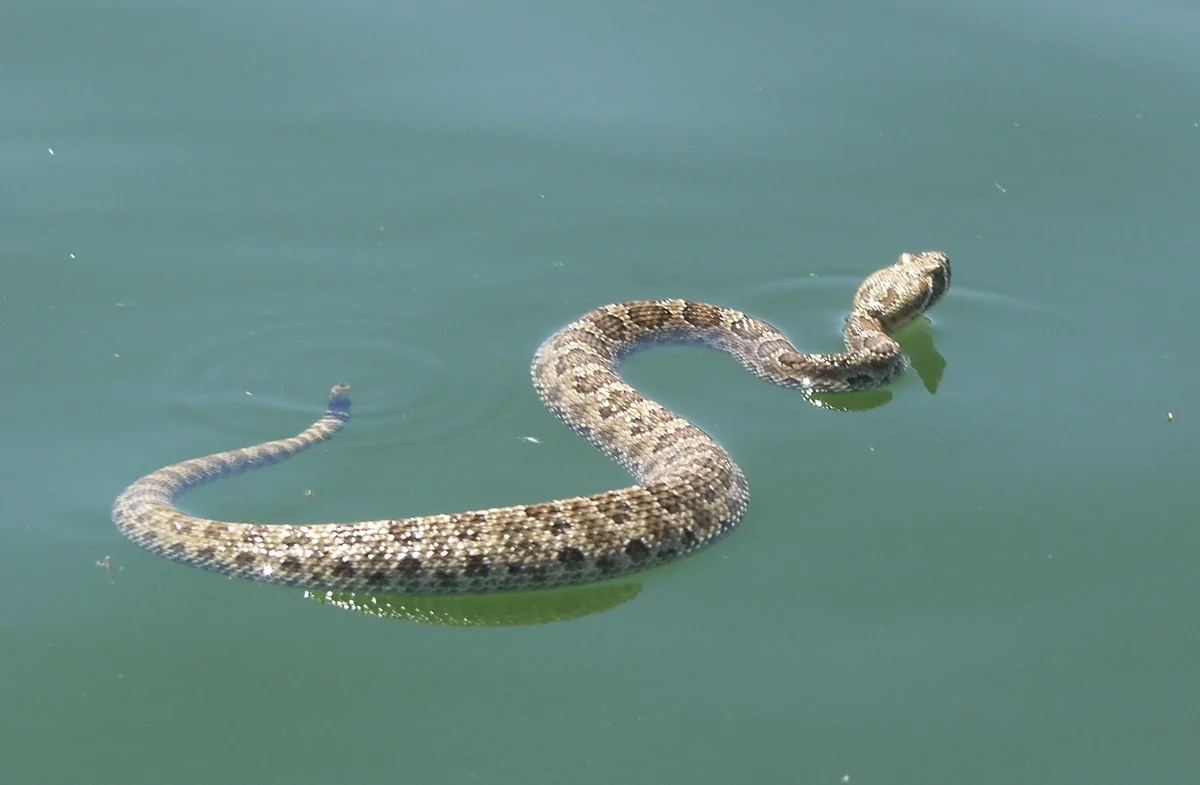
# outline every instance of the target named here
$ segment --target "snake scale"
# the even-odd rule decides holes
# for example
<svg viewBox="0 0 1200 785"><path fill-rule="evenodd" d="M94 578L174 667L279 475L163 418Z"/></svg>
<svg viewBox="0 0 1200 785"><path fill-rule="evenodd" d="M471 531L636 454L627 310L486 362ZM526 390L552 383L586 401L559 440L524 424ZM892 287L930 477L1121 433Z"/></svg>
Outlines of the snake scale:
<svg viewBox="0 0 1200 785"><path fill-rule="evenodd" d="M584 583L631 573L693 553L727 534L742 518L748 503L747 481L728 453L700 428L634 390L617 372L621 359L639 347L659 342L701 343L730 353L752 374L776 384L808 393L864 390L891 383L908 365L898 343L890 337L945 295L951 279L949 258L940 251L902 254L895 264L872 273L859 288L844 327L845 353L802 354L773 326L733 309L681 299L624 302L595 309L553 335L536 351L531 374L539 397L556 416L631 473L637 484L586 496L484 510L362 522L290 525L216 521L185 514L174 505L179 495L202 484L280 462L337 434L351 417L347 385L334 386L325 415L297 436L188 460L161 468L135 481L115 500L111 516L118 529L140 546L167 558L237 577L299 587L421 595L482 592Z"/></svg>

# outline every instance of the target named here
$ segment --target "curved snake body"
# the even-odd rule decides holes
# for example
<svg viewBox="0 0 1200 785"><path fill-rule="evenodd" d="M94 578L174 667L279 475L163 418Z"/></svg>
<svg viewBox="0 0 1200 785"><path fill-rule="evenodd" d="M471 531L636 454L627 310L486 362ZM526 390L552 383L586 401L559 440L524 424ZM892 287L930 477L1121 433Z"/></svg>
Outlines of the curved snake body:
<svg viewBox="0 0 1200 785"><path fill-rule="evenodd" d="M554 414L634 475L636 485L586 496L476 511L363 522L302 525L269 525L209 520L189 515L175 507L175 498L193 487L282 461L335 435L350 418L346 384L333 388L325 416L297 436L184 461L159 469L134 482L116 499L111 515L116 526L134 542L167 558L237 577L301 587L411 594L472 593L584 583L629 573L693 553L728 533L744 515L749 497L745 477L726 451L701 429L634 390L618 374L619 361L633 350L654 342L699 342L728 352L757 377L807 393L862 390L885 385L902 373L908 362L890 335L932 306L950 286L950 259L940 251L901 255L897 263L869 275L857 292L844 329L845 353L802 354L772 325L730 308L679 299L624 302L595 309L552 336L537 350L532 367L533 385Z"/></svg>

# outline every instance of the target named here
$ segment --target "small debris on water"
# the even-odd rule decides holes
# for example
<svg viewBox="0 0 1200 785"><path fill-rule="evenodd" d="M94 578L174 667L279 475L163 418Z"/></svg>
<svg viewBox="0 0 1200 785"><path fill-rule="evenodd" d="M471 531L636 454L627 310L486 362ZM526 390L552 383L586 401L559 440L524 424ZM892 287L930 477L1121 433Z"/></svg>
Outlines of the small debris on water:
<svg viewBox="0 0 1200 785"><path fill-rule="evenodd" d="M535 444L540 444L540 440L533 436L521 436L520 439L528 443Z"/></svg>
<svg viewBox="0 0 1200 785"><path fill-rule="evenodd" d="M112 568L112 564L110 556L105 556L103 560L99 560L95 562L96 566L103 567L105 568L107 579L110 584L115 584L115 580Z"/></svg>
<svg viewBox="0 0 1200 785"><path fill-rule="evenodd" d="M1167 420L1168 422L1173 421L1174 417L1173 413L1169 411L1167 413Z"/></svg>

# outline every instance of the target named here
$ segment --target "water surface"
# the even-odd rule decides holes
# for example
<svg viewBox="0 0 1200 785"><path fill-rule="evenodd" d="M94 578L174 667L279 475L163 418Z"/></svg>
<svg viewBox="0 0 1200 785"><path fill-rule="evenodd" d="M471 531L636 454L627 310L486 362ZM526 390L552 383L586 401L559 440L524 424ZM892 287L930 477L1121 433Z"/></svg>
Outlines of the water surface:
<svg viewBox="0 0 1200 785"><path fill-rule="evenodd" d="M1193 329L1200 119L1200 16L1181 3L646 4L642 3L114 3L14 6L0 26L0 95L8 109L0 140L0 360L9 406L3 474L7 654L0 668L6 723L0 753L18 782L962 783L1187 781L1197 768L1196 482L1197 382ZM228 580L161 560L124 541L108 521L108 505L126 483L163 463L296 432L317 415L331 383L354 383L356 419L337 440L290 463L195 492L185 507L204 516L291 522L391 517L541 500L622 485L627 477L544 412L528 382L528 362L540 340L587 309L620 298L678 296L718 301L773 321L809 350L833 349L854 287L902 251L937 247L954 258L954 288L912 338L924 357L945 363L934 392L913 372L892 387L886 405L850 414L821 409L748 377L732 360L700 350L662 349L630 360L629 379L715 434L737 457L752 484L752 510L734 536L696 558L638 577L632 597L572 622L473 629L379 619L306 601L300 592Z"/></svg>

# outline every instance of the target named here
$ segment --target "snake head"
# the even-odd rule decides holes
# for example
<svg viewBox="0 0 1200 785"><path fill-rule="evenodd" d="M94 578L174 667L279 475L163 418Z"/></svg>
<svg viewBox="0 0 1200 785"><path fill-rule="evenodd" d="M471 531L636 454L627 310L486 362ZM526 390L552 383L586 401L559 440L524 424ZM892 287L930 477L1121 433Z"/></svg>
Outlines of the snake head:
<svg viewBox="0 0 1200 785"><path fill-rule="evenodd" d="M937 249L918 253L902 253L896 264L903 267L913 275L926 280L929 290L929 296L923 307L923 310L930 308L944 295L950 286L951 276L950 260L947 254Z"/></svg>
<svg viewBox="0 0 1200 785"><path fill-rule="evenodd" d="M875 320L889 333L902 329L938 301L949 288L951 276L949 257L943 251L931 250L918 253L903 253L894 264L870 275L859 288L854 300L852 312L867 316Z"/></svg>

